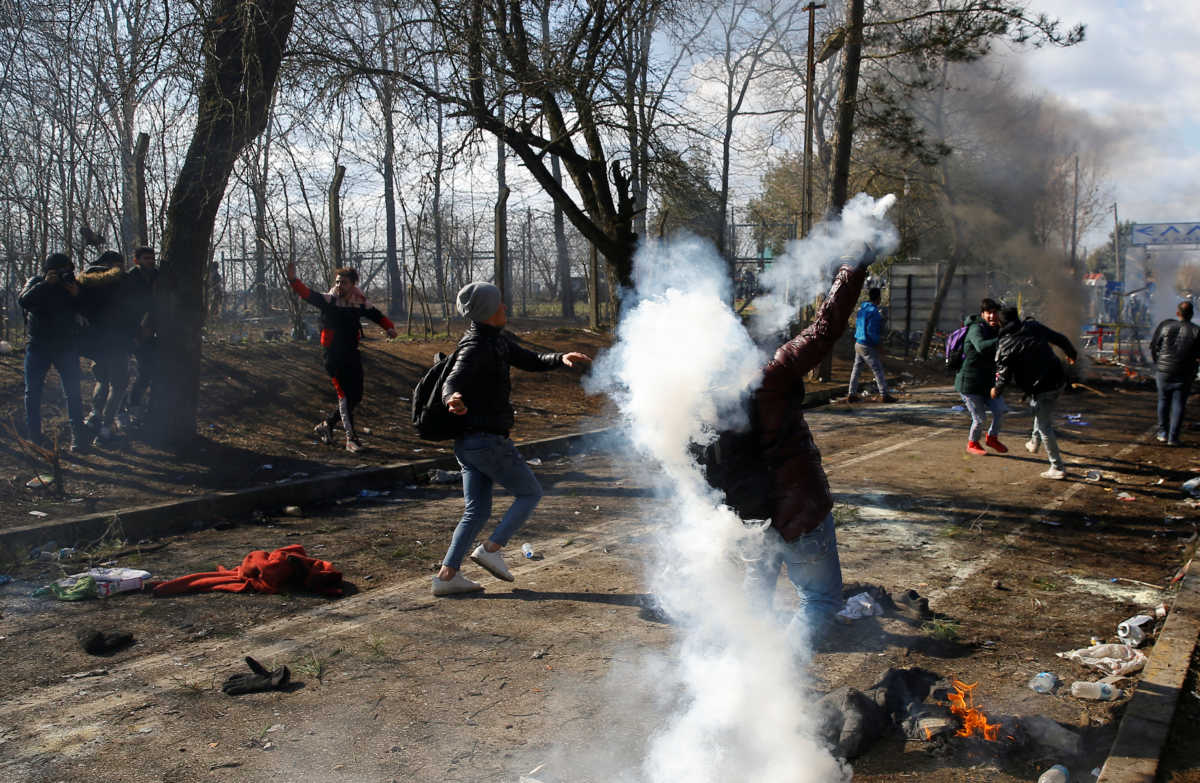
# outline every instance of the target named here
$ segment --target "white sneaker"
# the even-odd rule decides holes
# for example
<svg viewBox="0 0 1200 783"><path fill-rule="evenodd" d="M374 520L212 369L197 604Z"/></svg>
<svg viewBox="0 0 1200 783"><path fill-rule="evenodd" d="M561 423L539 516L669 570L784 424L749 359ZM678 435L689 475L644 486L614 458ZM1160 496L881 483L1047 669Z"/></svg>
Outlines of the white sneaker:
<svg viewBox="0 0 1200 783"><path fill-rule="evenodd" d="M1037 453L1040 447L1040 441L1031 438L1030 440L1026 441L1025 446L1026 450L1030 453Z"/></svg>
<svg viewBox="0 0 1200 783"><path fill-rule="evenodd" d="M483 546L479 545L470 556L471 560L502 581L514 582L514 578L504 562L502 555L499 551L493 552L486 551Z"/></svg>
<svg viewBox="0 0 1200 783"><path fill-rule="evenodd" d="M432 578L432 592L434 596L443 596L482 591L483 586L465 577L459 571L449 580L442 580L435 574Z"/></svg>
<svg viewBox="0 0 1200 783"><path fill-rule="evenodd" d="M1054 480L1062 480L1067 476L1063 470L1055 468L1051 468L1040 474L1042 478Z"/></svg>

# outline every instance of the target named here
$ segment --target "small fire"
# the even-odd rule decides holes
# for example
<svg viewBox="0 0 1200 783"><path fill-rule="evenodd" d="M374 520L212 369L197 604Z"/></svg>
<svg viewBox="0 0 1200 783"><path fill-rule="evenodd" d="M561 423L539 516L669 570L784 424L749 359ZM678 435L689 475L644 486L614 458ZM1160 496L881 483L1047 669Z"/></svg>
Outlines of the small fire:
<svg viewBox="0 0 1200 783"><path fill-rule="evenodd" d="M978 683L968 685L954 679L953 684L956 692L947 696L951 712L962 720L963 728L956 732L956 736L969 737L979 734L987 741L997 741L1000 725L988 723L986 715L974 707L972 694Z"/></svg>

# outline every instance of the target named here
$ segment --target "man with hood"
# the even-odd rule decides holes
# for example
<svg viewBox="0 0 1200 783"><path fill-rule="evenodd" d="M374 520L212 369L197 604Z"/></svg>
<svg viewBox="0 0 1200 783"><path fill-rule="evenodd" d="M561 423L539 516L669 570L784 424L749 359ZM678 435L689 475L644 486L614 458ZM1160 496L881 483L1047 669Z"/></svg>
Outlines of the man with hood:
<svg viewBox="0 0 1200 783"><path fill-rule="evenodd" d="M135 325L132 353L136 361L137 372L129 389L127 401L128 412L134 427L140 426L146 414L148 396L158 357L158 347L153 300L155 285L158 273L155 250L148 246L139 246L134 251L133 258L134 264L127 274L128 297L128 316Z"/></svg>
<svg viewBox="0 0 1200 783"><path fill-rule="evenodd" d="M1057 399L1068 381L1063 367L1050 345L1059 347L1073 365L1078 354L1068 338L1031 318L1021 320L1016 307L1004 308L1001 315L1002 324L996 351L996 371L994 385L990 393L992 399L998 399L1010 383L1016 385L1029 398L1033 414L1033 434L1026 449L1035 454L1041 444L1045 445L1050 467L1040 476L1047 479L1062 481L1066 476L1053 425Z"/></svg>
<svg viewBox="0 0 1200 783"><path fill-rule="evenodd" d="M80 289L74 274L74 266L69 257L61 253L53 253L43 263L42 274L29 279L19 295L18 302L29 314L27 329L28 337L24 363L24 400L28 437L34 444L45 445L40 409L46 374L52 365L59 375L71 425L70 451L84 451L87 447L81 404L78 338L80 325L79 304Z"/></svg>
<svg viewBox="0 0 1200 783"><path fill-rule="evenodd" d="M989 396L995 377L995 358L1000 322L1000 305L992 298L984 298L980 305L980 315L970 315L966 322L968 329L963 341L963 361L955 379L955 390L959 392L972 419L966 451L971 454L982 456L987 453L983 447L983 443L1000 453L1007 453L1008 449L997 439L1004 416L1009 411L1003 398ZM992 420L982 445L980 440L986 410L991 410Z"/></svg>
<svg viewBox="0 0 1200 783"><path fill-rule="evenodd" d="M80 353L94 360L93 373L96 381L91 400L93 409L84 422L96 432L93 445L101 446L110 443L114 437L114 419L124 401L129 378L129 360L133 345L135 325L130 302L126 301L129 290L123 266L124 260L121 254L114 251L106 251L79 276L81 310L88 323L81 341Z"/></svg>
<svg viewBox="0 0 1200 783"><path fill-rule="evenodd" d="M442 401L450 412L461 418L461 434L454 442L454 453L462 469L465 509L438 574L433 576L432 591L435 597L482 590L483 586L459 573L463 558L491 515L493 487L498 483L512 493L515 499L490 537L470 554L471 560L500 580L515 581L499 552L530 516L542 496L541 486L509 437L515 418L510 399L511 390L510 367L537 372L563 367L587 367L592 359L579 352L537 354L521 346L504 329L508 318L499 287L486 282L473 282L463 287L457 294L458 311L472 321L458 344L457 354L443 384Z"/></svg>

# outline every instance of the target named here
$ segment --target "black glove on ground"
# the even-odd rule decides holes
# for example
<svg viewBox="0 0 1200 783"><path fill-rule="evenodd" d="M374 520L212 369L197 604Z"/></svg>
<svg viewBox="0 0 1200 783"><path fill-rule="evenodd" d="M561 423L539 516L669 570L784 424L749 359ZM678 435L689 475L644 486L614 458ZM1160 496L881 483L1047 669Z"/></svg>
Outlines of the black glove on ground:
<svg viewBox="0 0 1200 783"><path fill-rule="evenodd" d="M229 695L235 695L281 689L287 685L290 679L290 671L285 665L271 672L250 656L246 656L245 660L253 673L231 675L222 686L222 690Z"/></svg>
<svg viewBox="0 0 1200 783"><path fill-rule="evenodd" d="M111 632L105 632L92 628L84 628L77 631L77 638L83 649L91 655L104 655L113 653L125 647L133 642L133 637L131 633L117 631Z"/></svg>

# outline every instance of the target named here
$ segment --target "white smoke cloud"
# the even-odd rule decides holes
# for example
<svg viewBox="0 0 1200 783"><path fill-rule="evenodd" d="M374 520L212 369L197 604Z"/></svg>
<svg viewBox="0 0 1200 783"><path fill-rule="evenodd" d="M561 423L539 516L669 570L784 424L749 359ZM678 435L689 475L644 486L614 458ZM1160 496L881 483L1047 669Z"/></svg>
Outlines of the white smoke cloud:
<svg viewBox="0 0 1200 783"><path fill-rule="evenodd" d="M662 469L675 521L658 532L647 580L665 612L677 623L678 635L671 666L655 666L655 701L674 705L650 740L640 769L619 777L654 783L709 783L761 779L799 783L835 783L849 778L849 770L815 739L811 699L796 652L785 639L784 628L770 612L749 602L742 586L746 568L739 554L762 540L761 532L746 527L704 480L688 445L708 441L716 430L745 423L745 403L768 359L732 310L727 267L707 241L691 238L646 244L635 259L635 291L627 298L614 346L597 359L588 391L609 393L621 408L631 443ZM851 202L839 224L818 226L809 239L792 244L763 279L768 291L755 303L761 335L776 333L797 313L793 302L808 302L828 285L835 260L869 243L887 253L896 246L897 234L883 216L894 197L875 201L862 195Z"/></svg>
<svg viewBox="0 0 1200 783"><path fill-rule="evenodd" d="M889 255L899 246L899 233L886 217L886 213L895 201L895 195L888 195L876 200L865 194L858 194L844 207L841 220L822 222L815 226L806 238L789 242L786 250L758 277L763 293L752 302L754 313L751 325L754 336L761 341L782 331L796 314L798 307L808 303L828 286L837 261L844 256L856 254L864 242L876 249L881 257Z"/></svg>

